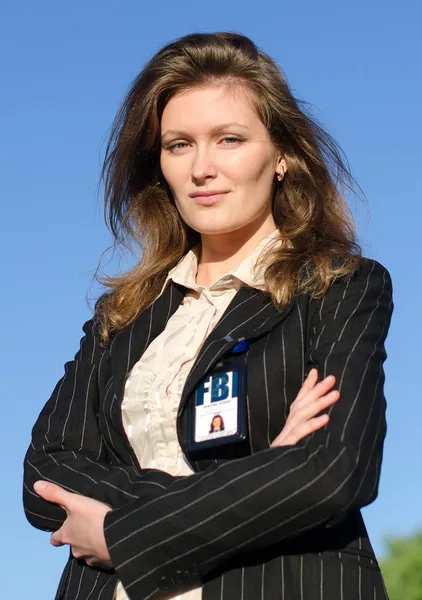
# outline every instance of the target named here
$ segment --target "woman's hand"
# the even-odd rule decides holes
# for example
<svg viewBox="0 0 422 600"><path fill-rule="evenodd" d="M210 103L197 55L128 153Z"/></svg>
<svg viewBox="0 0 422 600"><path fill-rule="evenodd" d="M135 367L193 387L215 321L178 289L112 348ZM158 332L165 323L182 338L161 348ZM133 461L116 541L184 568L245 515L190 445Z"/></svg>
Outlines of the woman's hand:
<svg viewBox="0 0 422 600"><path fill-rule="evenodd" d="M70 545L74 557L78 559L84 559L89 566L108 569L113 568L105 541L104 530L104 519L106 514L112 510L110 506L91 498L82 495L69 492L56 484L44 481L37 481L34 485L35 492L45 500L59 505L66 511L67 517L61 528L51 535L51 544L55 546ZM271 447L277 447L293 445L308 435L326 425L329 420L329 415L319 413L333 404L339 399L340 393L336 390L330 391L335 383L335 377L331 375L318 383L318 371L312 368L290 408L288 419L279 435L272 442Z"/></svg>
<svg viewBox="0 0 422 600"><path fill-rule="evenodd" d="M270 447L277 447L294 445L299 441L315 431L325 426L329 420L329 414L318 415L320 412L335 403L340 397L340 392L336 390L329 391L334 385L336 381L334 375L329 375L325 379L318 383L318 374L317 369L311 369L290 409L288 418L282 430L272 443Z"/></svg>
<svg viewBox="0 0 422 600"><path fill-rule="evenodd" d="M67 517L61 528L52 534L50 540L52 545L57 546L70 544L73 556L78 559L84 559L88 565L111 570L112 565L106 544L103 527L105 515L112 510L110 506L85 496L69 492L56 484L44 481L37 481L34 485L35 492L45 500L59 505L67 512Z"/></svg>

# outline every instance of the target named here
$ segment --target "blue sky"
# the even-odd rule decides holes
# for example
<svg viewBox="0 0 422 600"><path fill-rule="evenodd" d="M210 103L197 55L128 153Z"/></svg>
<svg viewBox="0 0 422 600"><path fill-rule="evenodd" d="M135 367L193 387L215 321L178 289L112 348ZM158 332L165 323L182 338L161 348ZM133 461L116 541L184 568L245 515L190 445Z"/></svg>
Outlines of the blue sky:
<svg viewBox="0 0 422 600"><path fill-rule="evenodd" d="M370 206L354 205L360 240L366 254L382 262L392 273L396 309L387 344L386 385L389 425L379 498L364 513L374 547L382 557L385 535L409 533L422 525L420 369L421 310L420 245L422 208L420 96L422 92L420 30L422 7L418 2L306 0L286 4L270 0L258 3L234 0L159 2L91 0L66 2L5 1L0 22L0 71L2 75L0 101L0 168L2 285L1 304L2 323L1 366L3 414L0 444L4 467L0 510L3 534L0 554L3 576L3 598L46 600L53 597L68 550L50 547L47 534L32 529L24 517L21 504L22 460L30 439L30 428L63 371L63 363L74 356L81 336L81 326L90 313L86 300L87 291L94 299L100 289L91 280L102 252L111 241L102 219L102 202L97 190L100 163L109 126L129 84L145 62L163 44L188 32L230 30L246 34L281 64L296 95L312 103L314 114L342 145ZM117 269L116 260L108 268Z"/></svg>

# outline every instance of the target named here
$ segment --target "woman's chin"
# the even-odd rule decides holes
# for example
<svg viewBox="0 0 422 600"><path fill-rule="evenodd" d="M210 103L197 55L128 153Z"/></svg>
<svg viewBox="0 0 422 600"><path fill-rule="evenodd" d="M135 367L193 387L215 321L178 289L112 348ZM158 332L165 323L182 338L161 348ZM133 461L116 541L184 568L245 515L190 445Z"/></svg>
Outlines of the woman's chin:
<svg viewBox="0 0 422 600"><path fill-rule="evenodd" d="M215 218L211 215L207 215L205 218L193 219L188 225L197 232L202 235L220 235L229 234L242 228L246 223L231 221L223 216Z"/></svg>

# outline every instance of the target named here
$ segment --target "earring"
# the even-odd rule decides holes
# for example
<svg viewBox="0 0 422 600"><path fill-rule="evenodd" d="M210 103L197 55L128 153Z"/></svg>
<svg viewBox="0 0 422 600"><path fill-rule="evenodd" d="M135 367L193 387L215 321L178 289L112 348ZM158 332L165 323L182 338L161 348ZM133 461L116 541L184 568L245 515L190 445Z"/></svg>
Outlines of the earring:
<svg viewBox="0 0 422 600"><path fill-rule="evenodd" d="M283 180L284 176L284 170L283 166L281 166L281 170L278 174L277 172L277 178L278 182L281 182Z"/></svg>

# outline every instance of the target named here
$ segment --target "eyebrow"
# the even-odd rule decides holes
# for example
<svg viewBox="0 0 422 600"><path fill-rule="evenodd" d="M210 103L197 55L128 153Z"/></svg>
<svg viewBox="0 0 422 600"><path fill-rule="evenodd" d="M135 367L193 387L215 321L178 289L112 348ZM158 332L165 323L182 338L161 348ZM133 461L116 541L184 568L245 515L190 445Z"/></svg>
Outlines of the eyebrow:
<svg viewBox="0 0 422 600"><path fill-rule="evenodd" d="M230 122L228 123L220 124L211 128L210 132L214 135L221 133L222 131L234 126L246 129L249 129L248 126L235 122ZM167 136L170 135L185 136L187 133L180 130L168 130L162 135L162 139Z"/></svg>

